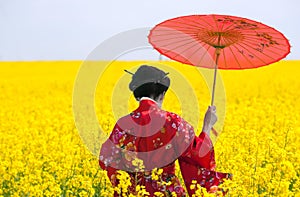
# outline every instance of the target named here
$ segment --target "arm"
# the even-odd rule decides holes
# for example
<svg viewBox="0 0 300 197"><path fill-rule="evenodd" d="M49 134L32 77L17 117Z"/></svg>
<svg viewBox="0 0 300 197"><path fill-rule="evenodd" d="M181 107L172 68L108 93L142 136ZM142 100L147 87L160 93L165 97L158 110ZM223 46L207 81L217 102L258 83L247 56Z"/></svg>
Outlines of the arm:
<svg viewBox="0 0 300 197"><path fill-rule="evenodd" d="M202 131L199 136L195 136L191 144L187 149L181 156L179 159L184 160L187 162L197 166L211 170L214 170L215 166L215 157L213 144L210 138L210 131L212 127L215 123L217 121L216 110L215 106L210 106L207 111L204 118L203 128ZM185 122L184 120L184 124L189 124Z"/></svg>
<svg viewBox="0 0 300 197"><path fill-rule="evenodd" d="M186 152L179 157L179 163L182 175L184 179L185 184L189 194L191 197L196 191L190 188L194 180L208 191L212 192L217 189L215 188L225 180L223 179L229 179L232 175L228 173L216 172L215 169L215 159L214 148L211 140L209 136L210 130L217 120L215 107L209 107L205 115L203 129L199 136L195 136L193 141L190 147L186 151Z"/></svg>

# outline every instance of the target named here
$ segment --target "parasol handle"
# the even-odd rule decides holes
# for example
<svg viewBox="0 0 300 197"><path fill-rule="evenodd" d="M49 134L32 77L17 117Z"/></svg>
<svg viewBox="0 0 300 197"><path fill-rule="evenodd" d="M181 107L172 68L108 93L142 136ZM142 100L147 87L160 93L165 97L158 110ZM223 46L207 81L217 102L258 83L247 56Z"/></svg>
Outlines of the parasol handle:
<svg viewBox="0 0 300 197"><path fill-rule="evenodd" d="M214 102L214 97L216 82L216 78L218 66L218 61L220 54L220 50L221 50L220 48L216 48L216 59L214 69L214 77L213 84L212 95L211 102L211 106L213 106Z"/></svg>

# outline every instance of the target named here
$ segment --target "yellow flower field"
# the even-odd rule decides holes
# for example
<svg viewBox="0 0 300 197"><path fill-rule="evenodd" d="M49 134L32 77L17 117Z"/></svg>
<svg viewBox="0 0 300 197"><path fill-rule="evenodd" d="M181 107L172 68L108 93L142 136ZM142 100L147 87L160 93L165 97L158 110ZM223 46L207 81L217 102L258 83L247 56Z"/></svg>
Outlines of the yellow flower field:
<svg viewBox="0 0 300 197"><path fill-rule="evenodd" d="M91 152L90 145L83 141L75 124L72 105L74 83L79 69L82 62L78 61L68 62L0 62L0 137L1 143L0 186L0 196L112 196L113 190L105 172L99 169L97 156ZM220 122L224 117L224 124L220 125L218 131L222 131L215 141L215 147L217 166L218 171L230 172L234 174L233 180L224 184L224 188L229 188L228 196L280 196L285 197L300 196L300 65L300 61L282 61L272 65L256 69L237 71L219 71L223 80L226 99L217 104L218 114L223 112L225 116L219 116ZM95 109L99 123L106 136L114 125L117 118L124 115L137 106L127 87L130 77L124 73L123 68L132 68L144 62L113 62L103 75L99 79L97 88L95 92ZM163 62L175 68L180 73L177 77L170 72L170 77L174 81L172 88L167 94L163 108L179 114L194 125L198 134L205 109L210 102L210 94L203 78L190 66L173 63ZM195 119L194 103L184 101L192 97L188 91L177 92L175 81L181 82L180 76L184 76L192 88L200 111ZM88 122L89 117L84 117ZM226 108L221 105L226 104Z"/></svg>

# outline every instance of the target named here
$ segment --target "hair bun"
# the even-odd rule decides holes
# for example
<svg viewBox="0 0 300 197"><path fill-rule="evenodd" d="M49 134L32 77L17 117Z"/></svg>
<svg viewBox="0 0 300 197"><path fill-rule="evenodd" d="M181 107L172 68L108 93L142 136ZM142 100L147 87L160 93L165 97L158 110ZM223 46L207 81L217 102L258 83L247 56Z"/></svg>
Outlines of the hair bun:
<svg viewBox="0 0 300 197"><path fill-rule="evenodd" d="M158 83L168 87L170 86L170 80L168 76L166 76L170 73L165 73L165 72L155 67L146 65L143 65L138 68L138 70L132 75L132 79L129 85L129 89L132 91L133 91L140 86L147 83Z"/></svg>

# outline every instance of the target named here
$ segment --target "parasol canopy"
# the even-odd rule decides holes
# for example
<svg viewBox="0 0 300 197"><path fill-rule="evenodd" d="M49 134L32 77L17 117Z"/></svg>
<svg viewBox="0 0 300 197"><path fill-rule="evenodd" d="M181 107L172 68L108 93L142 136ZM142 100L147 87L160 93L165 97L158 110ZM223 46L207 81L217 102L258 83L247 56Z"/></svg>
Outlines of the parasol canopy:
<svg viewBox="0 0 300 197"><path fill-rule="evenodd" d="M213 106L215 83L217 69L247 69L261 67L278 61L287 56L290 51L290 44L284 35L275 29L259 22L245 18L234 16L210 14L211 15L195 15L183 16L167 20L159 24L152 28L148 37L150 44L163 55L171 59L182 63L200 67L211 68L215 69L211 103Z"/></svg>

